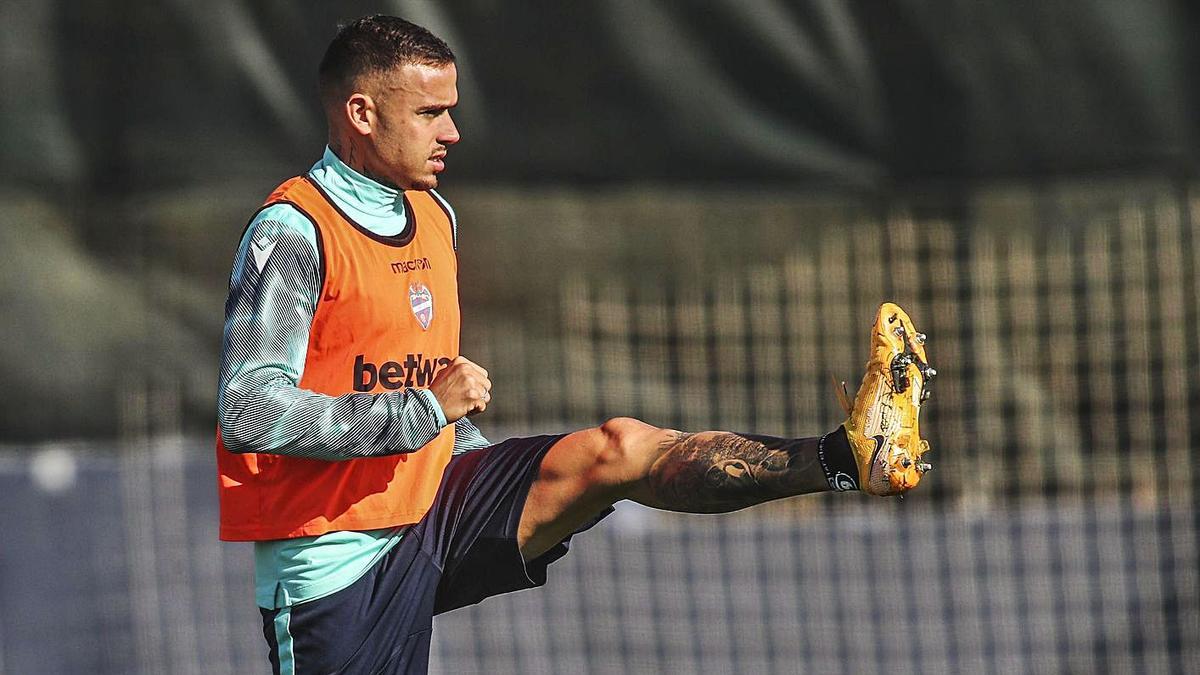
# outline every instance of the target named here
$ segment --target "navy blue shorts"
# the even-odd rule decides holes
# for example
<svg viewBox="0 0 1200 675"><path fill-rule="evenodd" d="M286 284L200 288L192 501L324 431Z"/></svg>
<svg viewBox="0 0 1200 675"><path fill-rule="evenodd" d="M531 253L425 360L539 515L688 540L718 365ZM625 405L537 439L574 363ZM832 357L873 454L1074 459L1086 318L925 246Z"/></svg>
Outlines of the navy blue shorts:
<svg viewBox="0 0 1200 675"><path fill-rule="evenodd" d="M524 562L517 544L517 531L527 494L547 451L562 435L512 439L452 458L445 471L434 503L424 519L410 528L386 556L349 587L325 597L276 610L261 610L274 673L281 674L280 652L275 623L284 621L292 644L285 645L282 672L303 675L321 673L427 673L433 615L476 603L493 595L544 585L548 565L567 553L570 536L533 561ZM587 529L611 512L610 508L580 529Z"/></svg>

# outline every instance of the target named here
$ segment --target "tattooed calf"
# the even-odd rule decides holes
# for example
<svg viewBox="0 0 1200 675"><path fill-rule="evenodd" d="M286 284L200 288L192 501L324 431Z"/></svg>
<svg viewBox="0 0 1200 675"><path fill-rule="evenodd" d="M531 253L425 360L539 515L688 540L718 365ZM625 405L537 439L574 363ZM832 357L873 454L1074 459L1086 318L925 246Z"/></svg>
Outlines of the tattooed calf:
<svg viewBox="0 0 1200 675"><path fill-rule="evenodd" d="M650 469L648 481L655 498L664 508L695 513L727 512L777 498L828 489L827 483L816 456L816 439L787 439L720 432L680 433L664 444L662 453Z"/></svg>

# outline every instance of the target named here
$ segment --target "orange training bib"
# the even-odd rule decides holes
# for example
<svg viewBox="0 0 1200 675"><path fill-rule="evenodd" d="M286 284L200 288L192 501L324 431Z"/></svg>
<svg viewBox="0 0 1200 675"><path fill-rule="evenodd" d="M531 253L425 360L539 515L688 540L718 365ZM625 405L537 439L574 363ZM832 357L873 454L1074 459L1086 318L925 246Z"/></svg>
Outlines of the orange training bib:
<svg viewBox="0 0 1200 675"><path fill-rule="evenodd" d="M289 203L309 217L316 229L322 263L322 289L312 324L300 388L332 396L355 392L376 393L430 385L435 374L458 356L460 323L457 287L457 263L451 219L433 195L410 190L403 194L408 226L399 237L383 237L366 230L344 215L311 179L302 176L283 183L267 198L266 204ZM454 428L451 424L429 443L414 453L336 461L327 461L261 453L236 454L225 450L218 431L217 452L222 540L264 540L316 535L335 530L368 530L417 522L429 509L454 446Z"/></svg>

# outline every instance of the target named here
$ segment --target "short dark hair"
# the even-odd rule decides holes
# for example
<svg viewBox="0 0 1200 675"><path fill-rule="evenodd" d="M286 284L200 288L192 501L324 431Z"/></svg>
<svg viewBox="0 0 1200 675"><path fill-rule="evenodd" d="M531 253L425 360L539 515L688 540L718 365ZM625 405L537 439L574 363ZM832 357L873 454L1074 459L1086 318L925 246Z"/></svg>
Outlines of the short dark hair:
<svg viewBox="0 0 1200 675"><path fill-rule="evenodd" d="M328 47L318 69L319 92L323 102L330 103L348 93L347 89L359 78L370 74L384 72L409 64L442 66L455 62L455 56L446 43L425 28L398 17L382 15L370 15L341 26Z"/></svg>

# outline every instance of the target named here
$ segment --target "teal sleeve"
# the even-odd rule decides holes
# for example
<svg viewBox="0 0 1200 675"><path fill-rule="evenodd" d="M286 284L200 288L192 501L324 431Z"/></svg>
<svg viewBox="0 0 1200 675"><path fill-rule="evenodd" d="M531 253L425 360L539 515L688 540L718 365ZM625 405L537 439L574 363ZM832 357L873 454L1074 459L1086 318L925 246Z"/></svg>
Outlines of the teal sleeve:
<svg viewBox="0 0 1200 675"><path fill-rule="evenodd" d="M453 453L455 455L485 448L492 444L468 418L464 417L455 422L455 441Z"/></svg>

